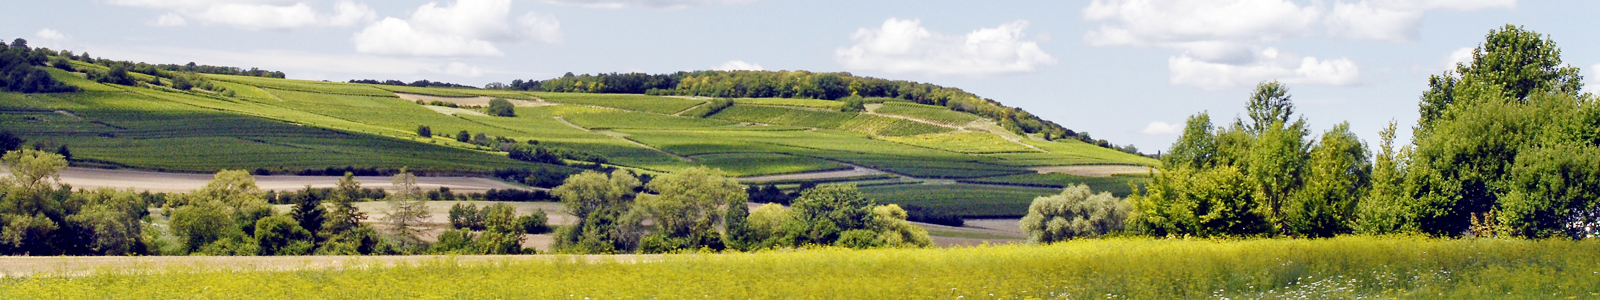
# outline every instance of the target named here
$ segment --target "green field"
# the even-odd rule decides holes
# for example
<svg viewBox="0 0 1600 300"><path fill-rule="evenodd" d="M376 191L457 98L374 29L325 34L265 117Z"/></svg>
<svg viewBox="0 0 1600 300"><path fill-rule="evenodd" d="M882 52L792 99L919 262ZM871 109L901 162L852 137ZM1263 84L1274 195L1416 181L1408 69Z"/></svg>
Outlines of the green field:
<svg viewBox="0 0 1600 300"><path fill-rule="evenodd" d="M850 169L849 166L829 161L814 158L773 153L723 153L719 154L708 154L693 156L696 162L713 168L720 169L734 176L746 176L793 173Z"/></svg>
<svg viewBox="0 0 1600 300"><path fill-rule="evenodd" d="M1356 299L1592 299L1600 296L1600 242L1560 240L1450 240L1398 237L1340 237L1329 239L1208 240L1152 239L1079 240L1043 246L1017 245L932 249L892 249L870 250L822 249L777 251L742 254L685 254L631 258L559 256L511 257L483 262L465 262L449 257L393 266L354 258L347 264L367 267L281 271L217 268L177 266L100 271L87 276L48 276L0 279L0 299L202 298L207 299L563 299L705 298L718 299ZM292 261L278 267L296 267Z"/></svg>
<svg viewBox="0 0 1600 300"><path fill-rule="evenodd" d="M1130 183L1141 186L1148 176L1121 175L1106 177L1086 177L1055 173L1042 174L1032 173L1024 174L984 178L964 179L958 181L965 183L995 184L1055 188L1063 188L1074 185L1081 184L1087 185L1095 192L1110 192L1117 197L1125 197L1131 193Z"/></svg>
<svg viewBox="0 0 1600 300"><path fill-rule="evenodd" d="M1039 196L1059 194L1062 189L1052 188L963 184L935 184L933 185L901 185L862 187L861 190L870 198L881 204L893 203L903 205L910 205L928 208L946 208L960 213L965 218L1018 218L1025 214L1033 199Z"/></svg>
<svg viewBox="0 0 1600 300"><path fill-rule="evenodd" d="M883 114L904 116L954 126L962 126L982 118L968 113L953 111L944 107L918 104L905 102L892 101L886 102L874 112Z"/></svg>
<svg viewBox="0 0 1600 300"><path fill-rule="evenodd" d="M1031 173L1026 167L1085 164L1155 164L1153 160L1073 141L1049 142L1012 136L1036 150L987 131L966 131L894 117L837 111L842 102L811 99L734 99L736 104L704 119L672 115L708 102L701 99L620 94L551 93L457 88L429 88L217 75L203 75L226 92L106 85L88 81L81 75L48 68L52 75L85 91L65 94L0 94L0 122L31 141L71 147L78 165L197 172L209 172L224 168L260 168L285 171L333 168L397 168L482 173L498 169L550 167L512 160L488 147L456 141L460 132L603 156L614 165L653 172L669 172L697 165L716 167L738 176L781 174L844 169L855 165L913 178L980 180ZM543 100L552 105L515 108L515 118L441 113L396 96L396 92L450 97L477 96ZM966 200L940 203L981 215L1020 215L1016 205L995 208L994 203L1012 203L1021 198L1009 193L963 193ZM932 121L957 123L971 115L911 104L889 103L889 113ZM415 133L420 126L430 127L433 138L421 138ZM946 190L905 191L930 197Z"/></svg>

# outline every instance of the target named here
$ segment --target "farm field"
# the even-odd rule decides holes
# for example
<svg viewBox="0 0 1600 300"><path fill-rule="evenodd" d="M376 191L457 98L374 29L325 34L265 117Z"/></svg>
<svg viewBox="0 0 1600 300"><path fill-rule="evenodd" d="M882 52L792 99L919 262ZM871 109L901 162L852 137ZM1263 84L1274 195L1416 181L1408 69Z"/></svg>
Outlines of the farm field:
<svg viewBox="0 0 1600 300"><path fill-rule="evenodd" d="M967 179L957 180L964 183L1013 185L1052 188L1063 188L1074 185L1081 184L1089 186L1094 193L1103 192L1109 192L1118 197L1125 197L1131 192L1130 183L1141 186L1148 176L1121 175L1105 177L1089 177L1055 173L1047 174L1024 174L994 177Z"/></svg>
<svg viewBox="0 0 1600 300"><path fill-rule="evenodd" d="M593 298L788 298L821 299L857 298L1066 299L1097 298L1162 299L1222 298L1257 299L1394 299L1549 299L1592 298L1600 294L1600 258L1593 256L1600 244L1590 241L1550 240L1536 241L1489 239L1466 240L1351 236L1326 239L1209 240L1161 239L1080 240L1043 246L1015 245L935 249L890 249L872 250L814 249L731 254L688 254L608 257L549 255L498 257L423 257L419 259L291 257L256 258L250 263L210 263L211 259L192 259L190 264L151 263L127 268L95 270L89 274L0 279L0 298L227 298L231 299L378 298ZM0 264L38 264L18 258Z"/></svg>
<svg viewBox="0 0 1600 300"><path fill-rule="evenodd" d="M1027 208L1035 197L1058 194L1062 189L1052 188L964 184L921 184L911 185L870 186L860 188L868 197L880 204L890 203L928 208L946 208L956 211L964 217L973 218L1006 218L1019 217L1027 212Z"/></svg>
<svg viewBox="0 0 1600 300"><path fill-rule="evenodd" d="M736 176L801 175L862 168L910 180L977 179L1029 174L1032 167L1089 164L1153 164L1152 160L1073 141L1052 142L1029 140L1009 141L986 128L974 131L929 124L970 122L973 115L906 103L875 104L884 115L838 112L841 102L811 99L744 98L706 119L673 115L709 102L707 98L612 94L556 93L357 84L225 75L202 75L228 93L100 84L84 79L79 75L51 68L52 75L85 90L77 93L25 95L0 92L0 119L9 130L38 141L71 147L78 166L207 173L226 168L263 169L280 174L328 168L389 169L485 174L494 170L552 168L572 173L576 169L513 160L484 142L467 143L457 139L477 136L601 156L610 164L647 172L670 172L697 165L715 167ZM515 117L495 117L480 113L482 108L450 108L420 105L401 96L410 97L450 97L477 105L495 97L516 100ZM991 202L1014 202L1023 197L1001 192L962 206L976 215L1015 215L1021 212L996 213ZM431 128L432 137L417 136L419 127ZM875 185L871 180L845 180Z"/></svg>

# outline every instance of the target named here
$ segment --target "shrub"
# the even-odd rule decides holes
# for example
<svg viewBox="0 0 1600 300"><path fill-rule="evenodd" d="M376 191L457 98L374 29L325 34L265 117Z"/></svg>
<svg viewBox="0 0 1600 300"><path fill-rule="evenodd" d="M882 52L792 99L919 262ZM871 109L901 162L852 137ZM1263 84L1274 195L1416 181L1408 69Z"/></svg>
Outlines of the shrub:
<svg viewBox="0 0 1600 300"><path fill-rule="evenodd" d="M311 233L299 225L296 220L286 215L277 215L257 220L255 227L255 233L256 243L259 247L259 253L263 255L301 255L310 253L311 247Z"/></svg>
<svg viewBox="0 0 1600 300"><path fill-rule="evenodd" d="M424 138L432 138L432 132L430 127L426 125L419 125L416 131L417 135Z"/></svg>
<svg viewBox="0 0 1600 300"><path fill-rule="evenodd" d="M505 99L495 98L490 101L486 113L493 116L508 117L515 117L514 105Z"/></svg>
<svg viewBox="0 0 1600 300"><path fill-rule="evenodd" d="M542 208L536 210L529 215L523 216L518 218L518 224L526 234L542 234L551 232L551 228L548 224L548 217L546 212Z"/></svg>
<svg viewBox="0 0 1600 300"><path fill-rule="evenodd" d="M1129 204L1122 199L1114 197L1108 192L1093 193L1086 185L1080 184L1065 188L1061 194L1035 198L1029 208L1028 213L1020 222L1021 229L1029 235L1029 243L1048 243L1083 237L1096 237L1121 231L1130 210Z"/></svg>

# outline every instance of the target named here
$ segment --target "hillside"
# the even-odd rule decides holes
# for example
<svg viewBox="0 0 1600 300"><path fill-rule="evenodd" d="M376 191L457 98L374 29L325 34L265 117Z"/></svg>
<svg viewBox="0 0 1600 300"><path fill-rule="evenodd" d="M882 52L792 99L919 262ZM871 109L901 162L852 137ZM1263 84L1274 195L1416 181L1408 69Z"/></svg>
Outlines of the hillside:
<svg viewBox="0 0 1600 300"><path fill-rule="evenodd" d="M601 164L649 173L669 172L702 164L739 176L802 174L779 183L785 186L818 181L856 181L868 187L935 183L989 197L985 199L942 199L920 203L940 190L892 189L878 194L879 201L963 210L969 203L996 202L972 216L1019 216L1033 196L1054 193L1063 184L1104 179L1037 173L1034 168L1100 164L1155 165L1157 161L1069 139L1046 140L1036 135L1020 135L989 118L935 106L898 101L870 104L861 112L840 112L839 101L775 98L739 98L715 111L706 111L716 100L702 97L544 92L307 81L268 77L157 70L125 72L125 84L101 83L120 66L117 62L66 56L40 68L77 91L60 93L0 93L0 129L13 132L38 146L69 148L75 165L207 173L223 168L248 169L263 174L337 174L347 170L383 174L404 167L428 173L493 175L514 180L540 170L570 173ZM490 116L480 109L494 99L510 99L515 117ZM874 175L841 177L805 173L859 169ZM1103 185L1125 192L1125 180ZM421 126L429 129L431 136L419 136Z"/></svg>

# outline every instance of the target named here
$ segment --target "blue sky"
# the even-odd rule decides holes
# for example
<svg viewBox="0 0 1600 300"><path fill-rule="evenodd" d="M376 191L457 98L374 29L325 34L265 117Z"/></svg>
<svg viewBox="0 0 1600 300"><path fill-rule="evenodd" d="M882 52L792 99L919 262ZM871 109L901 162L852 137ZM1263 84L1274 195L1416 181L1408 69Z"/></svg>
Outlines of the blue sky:
<svg viewBox="0 0 1600 300"><path fill-rule="evenodd" d="M1405 127L1415 123L1417 100L1430 74L1442 73L1490 30L1509 23L1549 35L1562 47L1566 63L1582 68L1590 86L1600 75L1600 32L1594 17L1600 1L1437 0L1224 0L962 1L608 0L464 0L442 1L298 0L69 0L8 2L8 18L0 18L0 38L27 38L31 45L71 50L119 60L224 65L286 71L291 78L342 81L352 79L428 79L475 85L559 76L563 73L636 72L658 73L711 69L846 71L858 75L926 82L956 87L1021 108L1096 137L1154 152L1169 147L1185 117L1207 110L1218 121L1239 116L1252 86L1263 79L1287 82L1300 110L1318 133L1343 120L1372 145L1379 130L1393 119Z"/></svg>

